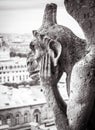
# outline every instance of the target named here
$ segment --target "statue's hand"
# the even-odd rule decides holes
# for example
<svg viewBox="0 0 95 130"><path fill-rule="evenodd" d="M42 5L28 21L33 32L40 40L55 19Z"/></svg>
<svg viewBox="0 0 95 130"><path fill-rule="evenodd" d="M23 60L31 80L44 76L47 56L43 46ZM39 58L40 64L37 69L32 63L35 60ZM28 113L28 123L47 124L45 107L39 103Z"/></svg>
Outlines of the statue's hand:
<svg viewBox="0 0 95 130"><path fill-rule="evenodd" d="M57 78L58 74L57 71L57 67L53 67L53 72L51 69L51 63L50 50L45 54L47 55L43 56L41 64L40 76L42 85L49 85L47 84L52 85L57 84Z"/></svg>

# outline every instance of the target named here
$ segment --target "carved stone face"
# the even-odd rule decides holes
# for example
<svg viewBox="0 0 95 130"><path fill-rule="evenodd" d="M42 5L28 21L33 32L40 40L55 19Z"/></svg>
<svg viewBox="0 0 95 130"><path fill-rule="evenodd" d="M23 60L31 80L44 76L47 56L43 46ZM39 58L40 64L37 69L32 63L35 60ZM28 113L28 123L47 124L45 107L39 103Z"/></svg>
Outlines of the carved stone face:
<svg viewBox="0 0 95 130"><path fill-rule="evenodd" d="M45 9L44 14L42 25L38 30L39 31L33 31L34 40L32 40L32 42L30 44L31 51L28 57L27 63L28 67L28 71L30 72L31 78L35 73L35 75L39 72L40 68L41 60L43 56L44 55L45 55L49 48L50 51L51 63L51 71L52 71L56 70L54 69L55 65L58 69L58 77L60 78L63 72L70 73L72 69L72 67L77 60L78 59L82 56L80 54L77 59L77 57L75 57L77 52L83 49L79 49L79 47L78 46L76 50L75 47L75 40L73 39L76 39L77 43L81 42L75 37L74 36L72 32L68 29L67 28L57 24L56 21L56 15L57 7L55 4L51 3L52 4L47 4Z"/></svg>
<svg viewBox="0 0 95 130"><path fill-rule="evenodd" d="M39 42L36 38L32 41L31 41L30 45L31 51L28 55L27 60L27 64L28 70L30 74L31 77L33 77L33 76L38 74L39 73L40 65L41 58L42 54L42 49L40 45L39 46Z"/></svg>
<svg viewBox="0 0 95 130"><path fill-rule="evenodd" d="M52 39L48 36L44 35L41 34L36 31L33 31L33 34L35 38L30 44L31 51L28 56L27 62L28 70L30 74L31 78L33 78L33 76L37 75L39 72L41 65L41 60L46 53L49 52L50 57L52 65L52 70L54 70L53 67L57 67L58 63L58 60L61 54L61 50L62 50L61 44L57 41Z"/></svg>

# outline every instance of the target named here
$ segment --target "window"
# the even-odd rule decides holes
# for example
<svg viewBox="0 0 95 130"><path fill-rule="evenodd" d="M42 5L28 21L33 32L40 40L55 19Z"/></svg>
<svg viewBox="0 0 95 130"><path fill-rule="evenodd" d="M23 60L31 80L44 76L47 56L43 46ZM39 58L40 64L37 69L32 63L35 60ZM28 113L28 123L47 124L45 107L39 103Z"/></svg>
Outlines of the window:
<svg viewBox="0 0 95 130"><path fill-rule="evenodd" d="M2 82L2 77L0 77L0 82Z"/></svg>
<svg viewBox="0 0 95 130"><path fill-rule="evenodd" d="M12 69L12 66L8 67L11 69Z"/></svg>
<svg viewBox="0 0 95 130"><path fill-rule="evenodd" d="M21 80L22 79L20 75L19 79Z"/></svg>
<svg viewBox="0 0 95 130"><path fill-rule="evenodd" d="M19 123L19 114L17 114L16 117L16 125L20 124Z"/></svg>
<svg viewBox="0 0 95 130"><path fill-rule="evenodd" d="M19 68L20 68L19 64L18 67Z"/></svg>
<svg viewBox="0 0 95 130"><path fill-rule="evenodd" d="M6 81L6 77L4 77L4 83Z"/></svg>
<svg viewBox="0 0 95 130"><path fill-rule="evenodd" d="M16 68L16 66L13 67Z"/></svg>
<svg viewBox="0 0 95 130"><path fill-rule="evenodd" d="M39 121L39 115L37 114L35 114L35 118L34 116L36 122L38 123Z"/></svg>
<svg viewBox="0 0 95 130"><path fill-rule="evenodd" d="M0 116L0 125L2 125L3 124L2 119Z"/></svg>
<svg viewBox="0 0 95 130"><path fill-rule="evenodd" d="M10 127L11 123L11 118L9 114L7 117L7 123Z"/></svg>
<svg viewBox="0 0 95 130"><path fill-rule="evenodd" d="M9 81L9 75L7 78L7 81Z"/></svg>
<svg viewBox="0 0 95 130"><path fill-rule="evenodd" d="M13 77L13 82L14 80L14 75Z"/></svg>
<svg viewBox="0 0 95 130"><path fill-rule="evenodd" d="M28 121L28 113L25 113L24 116L24 123L27 123Z"/></svg>
<svg viewBox="0 0 95 130"><path fill-rule="evenodd" d="M39 123L40 121L40 114L41 114L39 110L37 109L35 110L33 116L34 114L34 122L35 122Z"/></svg>

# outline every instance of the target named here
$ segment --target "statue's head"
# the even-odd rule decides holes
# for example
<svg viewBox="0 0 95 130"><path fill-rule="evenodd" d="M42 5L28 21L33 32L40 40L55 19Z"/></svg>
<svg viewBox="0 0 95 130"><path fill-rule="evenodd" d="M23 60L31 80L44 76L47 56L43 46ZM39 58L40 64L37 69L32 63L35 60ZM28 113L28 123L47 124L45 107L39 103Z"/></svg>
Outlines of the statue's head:
<svg viewBox="0 0 95 130"><path fill-rule="evenodd" d="M34 40L32 40L30 44L31 52L29 53L27 62L28 70L30 73L30 75L31 77L39 73L42 61L42 59L46 54L47 53L49 54L51 62L51 71L53 74L55 69L53 68L57 68L57 69L61 67L59 63L59 60L61 55L62 47L60 43L59 41L58 43L58 41L51 38L47 35L42 34L38 32L35 29L33 32Z"/></svg>
<svg viewBox="0 0 95 130"><path fill-rule="evenodd" d="M43 22L41 28L37 31L33 31L33 35L34 39L32 40L30 44L31 52L29 53L27 63L29 73L30 71L30 76L36 75L39 71L40 70L41 60L48 50L49 48L50 52L50 56L52 64L52 73L54 70L53 68L56 67L60 68L58 64L59 59L61 54L61 50L62 48L60 43L56 40L57 36L56 37L55 39L55 33L56 29L55 28L55 32L53 27L57 25L56 22L56 13L57 5L53 3L50 4L47 4L44 12ZM54 31L52 33L48 33L50 32L49 29ZM60 63L59 63L60 65L62 64ZM50 29L51 28L53 29Z"/></svg>
<svg viewBox="0 0 95 130"><path fill-rule="evenodd" d="M84 54L85 42L79 39L67 28L57 24L56 19L56 12L57 8L56 4L50 3L52 4L47 4L45 10L44 14L43 21L41 28L38 30L33 31L33 35L34 39L32 40L30 44L31 52L29 53L27 62L28 68L29 71L31 76L35 74L35 75L39 72L40 68L41 61L42 57L46 54L48 50L50 50L51 66L51 70L53 74L54 72L56 67L58 71L58 78L60 78L63 73L63 72L70 73L73 66ZM77 47L77 48L74 47L78 46Z"/></svg>

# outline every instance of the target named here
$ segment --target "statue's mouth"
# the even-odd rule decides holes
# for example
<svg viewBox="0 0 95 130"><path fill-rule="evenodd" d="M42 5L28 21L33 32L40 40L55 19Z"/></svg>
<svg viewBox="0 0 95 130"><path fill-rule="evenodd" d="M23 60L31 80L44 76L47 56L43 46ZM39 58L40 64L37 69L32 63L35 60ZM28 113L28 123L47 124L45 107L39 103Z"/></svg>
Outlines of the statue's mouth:
<svg viewBox="0 0 95 130"><path fill-rule="evenodd" d="M36 71L31 71L29 75L32 79L36 76L38 77L39 75L39 70L34 70Z"/></svg>
<svg viewBox="0 0 95 130"><path fill-rule="evenodd" d="M36 62L32 60L32 62L30 61L27 62L27 69L29 73L29 76L32 80L34 77L38 77L39 75L39 70L40 70L38 65L37 62Z"/></svg>
<svg viewBox="0 0 95 130"><path fill-rule="evenodd" d="M39 73L39 70L37 70L29 73L32 75Z"/></svg>

